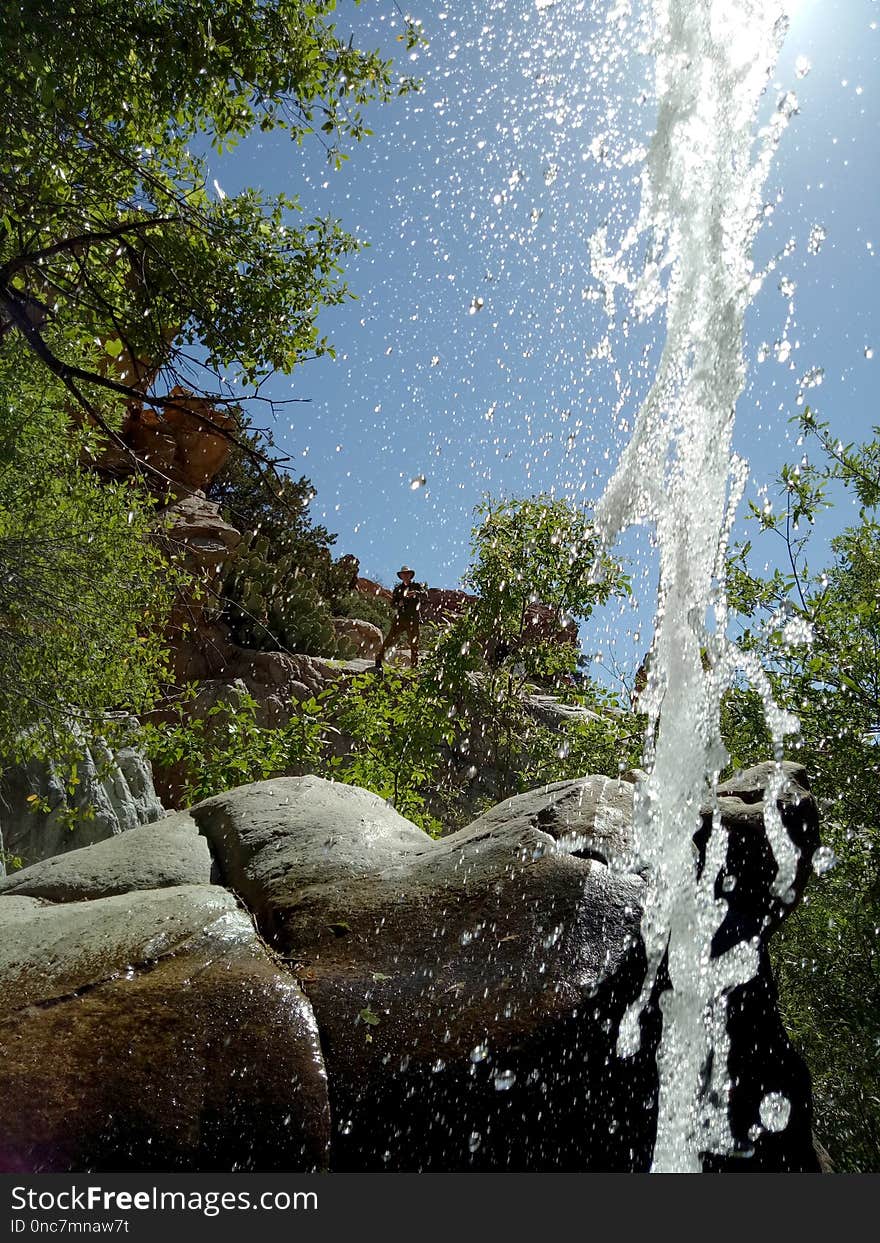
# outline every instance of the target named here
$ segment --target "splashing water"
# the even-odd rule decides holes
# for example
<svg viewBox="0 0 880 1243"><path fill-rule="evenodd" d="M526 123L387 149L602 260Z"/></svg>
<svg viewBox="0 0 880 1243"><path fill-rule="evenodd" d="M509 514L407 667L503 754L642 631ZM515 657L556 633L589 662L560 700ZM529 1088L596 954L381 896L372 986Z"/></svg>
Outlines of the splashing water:
<svg viewBox="0 0 880 1243"><path fill-rule="evenodd" d="M743 320L757 287L750 251L762 216L761 190L780 136L796 110L789 93L781 98L771 121L754 139L758 103L778 54L787 24L784 0L653 0L658 124L644 169L640 218L616 255L605 255L603 235L592 244L593 273L605 284L606 305L612 305L616 285L632 291L636 308L666 304L666 340L654 383L638 415L631 440L596 510L597 527L608 545L634 523L654 523L660 561L660 582L651 668L641 707L648 715L645 780L636 795L636 851L651 869L643 925L648 964L642 995L624 1016L617 1051L627 1057L639 1048L639 1021L665 954L671 988L662 994L663 1031L658 1056L659 1110L653 1169L657 1171L699 1171L701 1153L733 1150L725 1104L729 1094L725 1000L731 988L755 976L757 948L744 942L712 960L709 947L727 907L712 891L725 857L725 836L717 810L700 875L692 838L726 759L718 725L721 693L740 669L763 695L779 760L782 739L797 723L773 707L765 678L726 640L725 556L733 514L746 480L745 463L731 454L734 407L744 385ZM776 891L785 900L794 879L796 855L775 808L784 778L779 763L766 797L767 829L777 860ZM627 273L642 241L648 248L637 279Z"/></svg>

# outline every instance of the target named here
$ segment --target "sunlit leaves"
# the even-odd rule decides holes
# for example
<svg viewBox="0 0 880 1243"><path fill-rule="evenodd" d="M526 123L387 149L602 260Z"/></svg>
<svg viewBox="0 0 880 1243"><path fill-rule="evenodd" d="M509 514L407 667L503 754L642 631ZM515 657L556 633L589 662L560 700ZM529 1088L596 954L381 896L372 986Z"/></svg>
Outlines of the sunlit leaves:
<svg viewBox="0 0 880 1243"><path fill-rule="evenodd" d="M388 61L353 46L328 20L335 6L326 0L307 6L291 0L195 0L182 6L165 0L93 0L70 7L44 3L4 7L0 13L0 104L5 120L0 142L0 273L28 299L52 305L54 318L75 346L103 339L128 384L164 365L177 365L190 346L206 347L208 369L254 385L273 370L285 370L330 348L315 326L318 310L347 298L339 263L356 245L334 220L300 221L295 199L247 190L219 201L208 193L205 163L193 151L206 142L226 151L254 130L284 129L297 144L308 137L323 144L332 163L344 160L342 145L368 135L362 109L373 100L390 100L401 88Z"/></svg>

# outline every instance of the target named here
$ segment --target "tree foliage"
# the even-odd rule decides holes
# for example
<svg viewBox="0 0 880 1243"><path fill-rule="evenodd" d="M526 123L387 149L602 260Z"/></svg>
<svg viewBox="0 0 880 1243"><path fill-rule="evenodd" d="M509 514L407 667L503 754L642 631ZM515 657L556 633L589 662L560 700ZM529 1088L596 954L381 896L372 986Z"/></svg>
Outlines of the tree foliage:
<svg viewBox="0 0 880 1243"><path fill-rule="evenodd" d="M460 716L479 737L479 748L497 774L497 793L500 798L535 785L537 772L556 773L560 764L547 763L548 754L560 747L562 761L572 748L543 728L529 707L528 696L538 682L544 687L572 689L580 650L567 628L589 617L593 609L628 590L628 581L620 566L600 552L599 543L586 513L563 499L544 495L519 499L486 500L474 511L478 520L472 531L472 559L463 581L477 596L471 609L442 633L436 644L433 675L460 706ZM605 744L592 754L606 753Z"/></svg>
<svg viewBox="0 0 880 1243"><path fill-rule="evenodd" d="M564 613L584 617L594 605L627 588L625 578L612 563L600 563L603 581L596 583L595 540L583 515L560 502L536 499L502 503L503 530L494 522L495 506L479 509L474 530L474 565L468 581L486 591L470 611L433 634L418 670L386 668L382 675L341 673L336 684L309 703L292 705L291 725L260 732L247 706L233 737L224 731L225 708L213 709L211 721L187 723L186 717L151 732L150 748L161 763L183 762L193 769L188 795L243 781L243 763L252 779L288 771L308 771L372 790L431 833L455 827L490 803L515 792L594 771L614 776L638 761L641 725L596 686L573 687L567 680L575 666L577 647L547 639L522 622L522 601L531 602L539 590L552 601L552 619ZM560 680L559 690L573 711L550 724L531 700L534 675ZM500 567L516 564L517 608L508 608ZM274 530L275 505L254 500L251 514L261 514L261 530ZM497 617L502 631L511 641L505 654L486 642ZM573 560L573 540L584 555ZM244 479L251 479L251 465L245 464Z"/></svg>
<svg viewBox="0 0 880 1243"><path fill-rule="evenodd" d="M316 493L307 477L296 478L285 472L268 471L254 457L236 449L208 491L208 497L220 503L222 514L245 535L230 564L222 586L223 616L237 642L244 646L264 650L284 649L300 653L333 656L338 648L331 620L339 600L350 593L355 563L352 558L335 559L332 551L337 537L311 519L308 508ZM256 447L259 438L247 432L246 443Z"/></svg>
<svg viewBox="0 0 880 1243"><path fill-rule="evenodd" d="M78 462L89 438L83 430L72 431L52 382L36 375L34 365L0 351L0 755L8 761L38 754L57 755L78 747L83 732L106 728L106 714L117 709L139 711L151 703L164 667L164 649L160 638L173 584L150 537L157 520L139 490L122 485L104 485Z"/></svg>
<svg viewBox="0 0 880 1243"><path fill-rule="evenodd" d="M59 4L35 0L0 8L0 109L5 120L0 137L0 335L14 334L64 386L76 407L113 439L115 423L96 397L102 391L164 409L173 382L229 403L227 380L241 381L255 395L263 378L332 349L317 327L318 312L349 297L340 265L357 244L336 220L305 219L297 198L245 189L232 197L209 187L204 150L227 151L255 131L285 130L294 144L319 141L336 164L347 158L342 146L369 133L363 108L413 86L393 76L390 62L354 46L332 23L334 0L91 0Z"/></svg>
<svg viewBox="0 0 880 1243"><path fill-rule="evenodd" d="M787 743L789 756L805 764L822 813L825 853L800 910L787 922L776 942L776 965L787 1026L805 1054L813 1076L819 1137L839 1170L862 1171L880 1169L880 1100L877 1092L876 1061L880 1043L880 825L877 817L880 756L880 531L874 515L880 498L880 428L866 444L844 446L808 409L800 417L802 435L819 454L783 471L780 481L781 504L752 507L767 537L777 539L783 567L765 575L749 570L750 545L741 546L729 571L731 598L744 619L739 643L761 659L778 704L799 716L801 732ZM737 689L723 705L728 747L737 763L747 763L769 748L760 702L752 690ZM831 561L817 572L809 567L810 533L816 516L840 486L860 504L859 520L831 540Z"/></svg>
<svg viewBox="0 0 880 1243"><path fill-rule="evenodd" d="M334 0L32 0L0 7L0 436L0 599L1 745L8 753L39 724L52 733L64 713L91 719L106 708L137 709L151 700L161 671L161 645L147 631L160 626L166 592L147 533L156 524L147 501L125 488L98 485L81 464L100 460L109 443L132 457L119 435L125 410L147 403L161 415L175 383L237 410L228 382L239 380L253 397L265 377L332 349L317 327L320 311L349 297L340 265L357 244L335 219L307 219L295 197L246 189L230 197L210 181L205 151L226 152L251 133L284 130L294 145L319 142L336 165L346 158L343 147L367 134L365 107L411 89L379 54L361 50L333 24ZM162 471L141 459L138 467L161 496ZM257 461L267 452L224 428Z"/></svg>

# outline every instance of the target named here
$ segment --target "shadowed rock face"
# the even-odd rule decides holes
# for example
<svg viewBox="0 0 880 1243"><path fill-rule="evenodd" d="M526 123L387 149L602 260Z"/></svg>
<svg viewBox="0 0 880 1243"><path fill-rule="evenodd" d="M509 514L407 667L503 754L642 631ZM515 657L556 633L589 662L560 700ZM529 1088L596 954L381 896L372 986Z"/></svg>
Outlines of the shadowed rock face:
<svg viewBox="0 0 880 1243"><path fill-rule="evenodd" d="M194 816L222 859L225 880L247 896L273 943L291 959L316 1012L331 1083L336 1169L629 1168L634 1144L644 1163L653 1086L644 1058L622 1064L611 1052L618 1018L640 983L642 961L637 932L641 878L612 872L602 863L573 855L538 823L582 828L596 805L588 796L607 779L595 778L581 788L581 819L573 806L562 810L567 788L515 799L461 832L435 843L371 796L313 778L259 783L237 797L222 795L194 808ZM608 1131L614 1105L617 1129Z"/></svg>
<svg viewBox="0 0 880 1243"><path fill-rule="evenodd" d="M6 1029L18 1044L0 1071L0 1143L24 1168L224 1168L391 1170L639 1170L649 1166L656 1112L655 1052L661 1026L656 999L642 1020L642 1049L633 1059L618 1059L614 1046L620 1016L639 990L645 963L638 929L645 878L631 847L632 784L593 776L511 798L457 834L435 841L368 792L308 777L258 783L210 799L190 811L212 849L219 878L244 900L276 955L270 956L224 888L189 884L56 907L0 892L0 918L12 922L30 967L0 954ZM813 1169L807 1075L781 1029L765 951L760 978L731 995L731 1118L748 1161L727 1159L711 1168ZM727 894L731 930L764 937L782 913L773 907L760 807L763 788L745 783L721 800L739 883ZM806 857L815 846L815 806L793 765L782 815ZM754 1132L763 1095L772 1090L791 1099L791 1121L783 1133ZM63 1025L71 1057L56 1076L49 1052ZM32 1091L40 1103L9 1124L2 1116ZM106 1083L94 1075L95 1050L112 1063ZM185 1102L175 1125L164 1104L170 1094ZM763 902L765 917L755 934L755 912Z"/></svg>

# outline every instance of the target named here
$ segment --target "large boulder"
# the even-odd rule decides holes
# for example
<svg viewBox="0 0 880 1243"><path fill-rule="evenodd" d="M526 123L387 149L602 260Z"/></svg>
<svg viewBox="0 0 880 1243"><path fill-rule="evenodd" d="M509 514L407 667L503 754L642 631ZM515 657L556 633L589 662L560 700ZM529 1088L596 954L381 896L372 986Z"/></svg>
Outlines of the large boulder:
<svg viewBox="0 0 880 1243"><path fill-rule="evenodd" d="M332 623L336 637L345 645L355 658L375 659L381 647L383 636L382 631L372 623L360 619L352 618L333 617Z"/></svg>
<svg viewBox="0 0 880 1243"><path fill-rule="evenodd" d="M292 962L316 1011L331 1085L335 1169L622 1169L648 1161L653 1087L648 1051L624 1064L613 1055L614 1033L624 1007L638 989L642 962L637 935L641 877L614 874L602 863L572 853L536 824L541 799L535 799L535 814L482 823L435 842L367 793L309 778L265 782L213 798L191 810L214 847L222 874L256 910L263 934Z"/></svg>
<svg viewBox="0 0 880 1243"><path fill-rule="evenodd" d="M311 776L259 782L210 798L192 808L193 816L215 852L223 880L240 894L254 913L262 930L282 946L288 942L283 929L288 910L297 906L299 892L310 886L338 885L344 889L365 877L400 868L410 856L424 852L432 843L430 837L372 792Z"/></svg>
<svg viewBox="0 0 880 1243"><path fill-rule="evenodd" d="M313 1012L294 978L271 958L232 895L216 885L186 885L54 906L23 896L0 895L0 1170L7 1172L86 1170L157 1170L316 1169L326 1166L329 1120L325 1074Z"/></svg>
<svg viewBox="0 0 880 1243"><path fill-rule="evenodd" d="M155 823L137 828L98 843L47 859L15 872L0 881L0 893L44 899L55 902L87 900L140 890L157 889L188 884L207 884L211 882L212 860L205 838L200 835L193 820L185 813L174 813Z"/></svg>
<svg viewBox="0 0 880 1243"><path fill-rule="evenodd" d="M641 1050L634 1058L618 1058L615 1043L620 1017L638 992L645 965L638 925L645 879L632 851L632 784L596 777L553 785L506 801L464 830L436 842L424 836L376 799L314 778L270 781L218 796L194 808L192 814L213 845L222 875L254 908L265 936L293 964L318 1016L336 1126L332 1160L337 1169L644 1169L649 1164L656 1104L655 1054L660 1022L656 996L643 1017ZM736 1139L757 1169L814 1169L806 1072L781 1029L764 941L772 919L761 928L762 962L759 978L730 996L736 1073L731 1108ZM754 831L755 805L729 792L722 810L741 883L725 894L733 925L747 923L759 890L769 913L774 900L761 877L767 839ZM790 797L791 825L809 862L816 808L804 790ZM791 1101L790 1124L781 1132L758 1130L761 1100L775 1092ZM713 1168L736 1168L733 1158L715 1162Z"/></svg>
<svg viewBox="0 0 880 1243"><path fill-rule="evenodd" d="M633 783L595 776L556 784L507 800L457 833L435 841L368 791L308 777L261 782L216 796L190 809L201 839L185 815L28 870L0 890L0 1168L17 1171L90 1169L643 1170L650 1164L656 1115L661 978L641 1021L641 1047L631 1058L616 1055L620 1017L640 990L645 964L639 924L648 874L633 849ZM780 1025L766 939L798 898L816 842L816 810L801 769L789 765L778 809L800 859L792 892L777 895L764 824L769 767L744 774L719 792L729 851L715 891L728 908L714 952L746 937L759 947L759 975L729 994L730 1119L739 1155L704 1160L706 1169L814 1170L808 1078ZM703 858L712 809L694 838ZM215 885L206 884L206 842L213 852ZM768 1119L767 1100L787 1125ZM150 842L168 857L151 858Z"/></svg>

